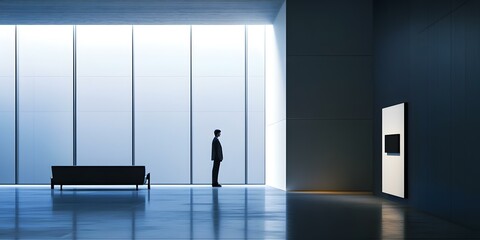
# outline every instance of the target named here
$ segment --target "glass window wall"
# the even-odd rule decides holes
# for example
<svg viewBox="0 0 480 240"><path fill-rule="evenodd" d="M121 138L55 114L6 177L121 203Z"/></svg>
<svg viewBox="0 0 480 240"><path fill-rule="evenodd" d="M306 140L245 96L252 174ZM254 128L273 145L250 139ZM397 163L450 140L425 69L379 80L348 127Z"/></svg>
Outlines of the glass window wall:
<svg viewBox="0 0 480 240"><path fill-rule="evenodd" d="M145 165L152 174L152 182L160 184L211 184L211 146L214 129L222 129L221 141L225 158L221 166L219 181L226 184L264 184L265 92L264 70L265 26L207 26L129 26L123 25L93 26L43 25L25 26L0 26L0 129L2 133L0 137L0 183L14 183L17 176L20 183L49 183L51 165L73 165L76 158L77 165ZM18 78L18 113L15 112L15 82ZM18 135L15 136L15 114L18 114ZM15 159L15 146L20 154ZM14 145L18 136L18 146Z"/></svg>

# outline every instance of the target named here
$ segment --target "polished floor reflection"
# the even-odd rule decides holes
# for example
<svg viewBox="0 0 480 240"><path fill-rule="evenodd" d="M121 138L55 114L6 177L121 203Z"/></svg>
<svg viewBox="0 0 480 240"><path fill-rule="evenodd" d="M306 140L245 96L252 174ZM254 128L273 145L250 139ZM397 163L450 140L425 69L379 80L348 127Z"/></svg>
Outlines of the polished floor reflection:
<svg viewBox="0 0 480 240"><path fill-rule="evenodd" d="M0 187L0 239L52 239L56 238L73 239L393 239L424 238L439 239L480 238L479 233L455 224L409 209L397 204L368 195L289 193L265 186L225 186L221 188L214 188L203 186L153 186L151 191L145 190L136 191L131 187L65 187L64 191L55 190L51 191L48 186L32 186L10 187Z"/></svg>

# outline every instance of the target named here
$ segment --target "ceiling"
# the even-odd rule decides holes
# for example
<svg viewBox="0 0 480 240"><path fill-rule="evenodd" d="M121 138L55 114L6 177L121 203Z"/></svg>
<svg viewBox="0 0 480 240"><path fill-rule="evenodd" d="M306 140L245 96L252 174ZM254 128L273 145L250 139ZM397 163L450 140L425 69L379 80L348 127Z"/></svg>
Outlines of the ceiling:
<svg viewBox="0 0 480 240"><path fill-rule="evenodd" d="M18 24L92 24L269 24L273 22L284 0L0 0L0 24Z"/></svg>

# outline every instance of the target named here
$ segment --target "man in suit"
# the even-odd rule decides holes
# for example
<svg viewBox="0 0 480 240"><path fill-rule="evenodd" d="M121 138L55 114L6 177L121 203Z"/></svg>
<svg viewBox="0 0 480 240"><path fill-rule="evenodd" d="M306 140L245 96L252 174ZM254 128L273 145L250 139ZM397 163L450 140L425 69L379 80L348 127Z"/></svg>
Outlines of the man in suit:
<svg viewBox="0 0 480 240"><path fill-rule="evenodd" d="M221 134L221 130L217 129L213 132L215 136L212 142L212 151L211 160L213 161L212 178L212 187L221 187L221 186L218 182L218 176L219 172L220 164L223 159L223 156L222 147L218 138L219 138Z"/></svg>

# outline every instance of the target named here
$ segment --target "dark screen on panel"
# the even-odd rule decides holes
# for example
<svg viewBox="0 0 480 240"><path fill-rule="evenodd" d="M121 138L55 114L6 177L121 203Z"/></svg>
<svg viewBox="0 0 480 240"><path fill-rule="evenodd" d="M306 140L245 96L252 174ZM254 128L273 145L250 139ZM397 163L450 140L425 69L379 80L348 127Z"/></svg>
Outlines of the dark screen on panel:
<svg viewBox="0 0 480 240"><path fill-rule="evenodd" d="M390 135L385 135L385 152L388 153L400 153L400 134L394 134Z"/></svg>

